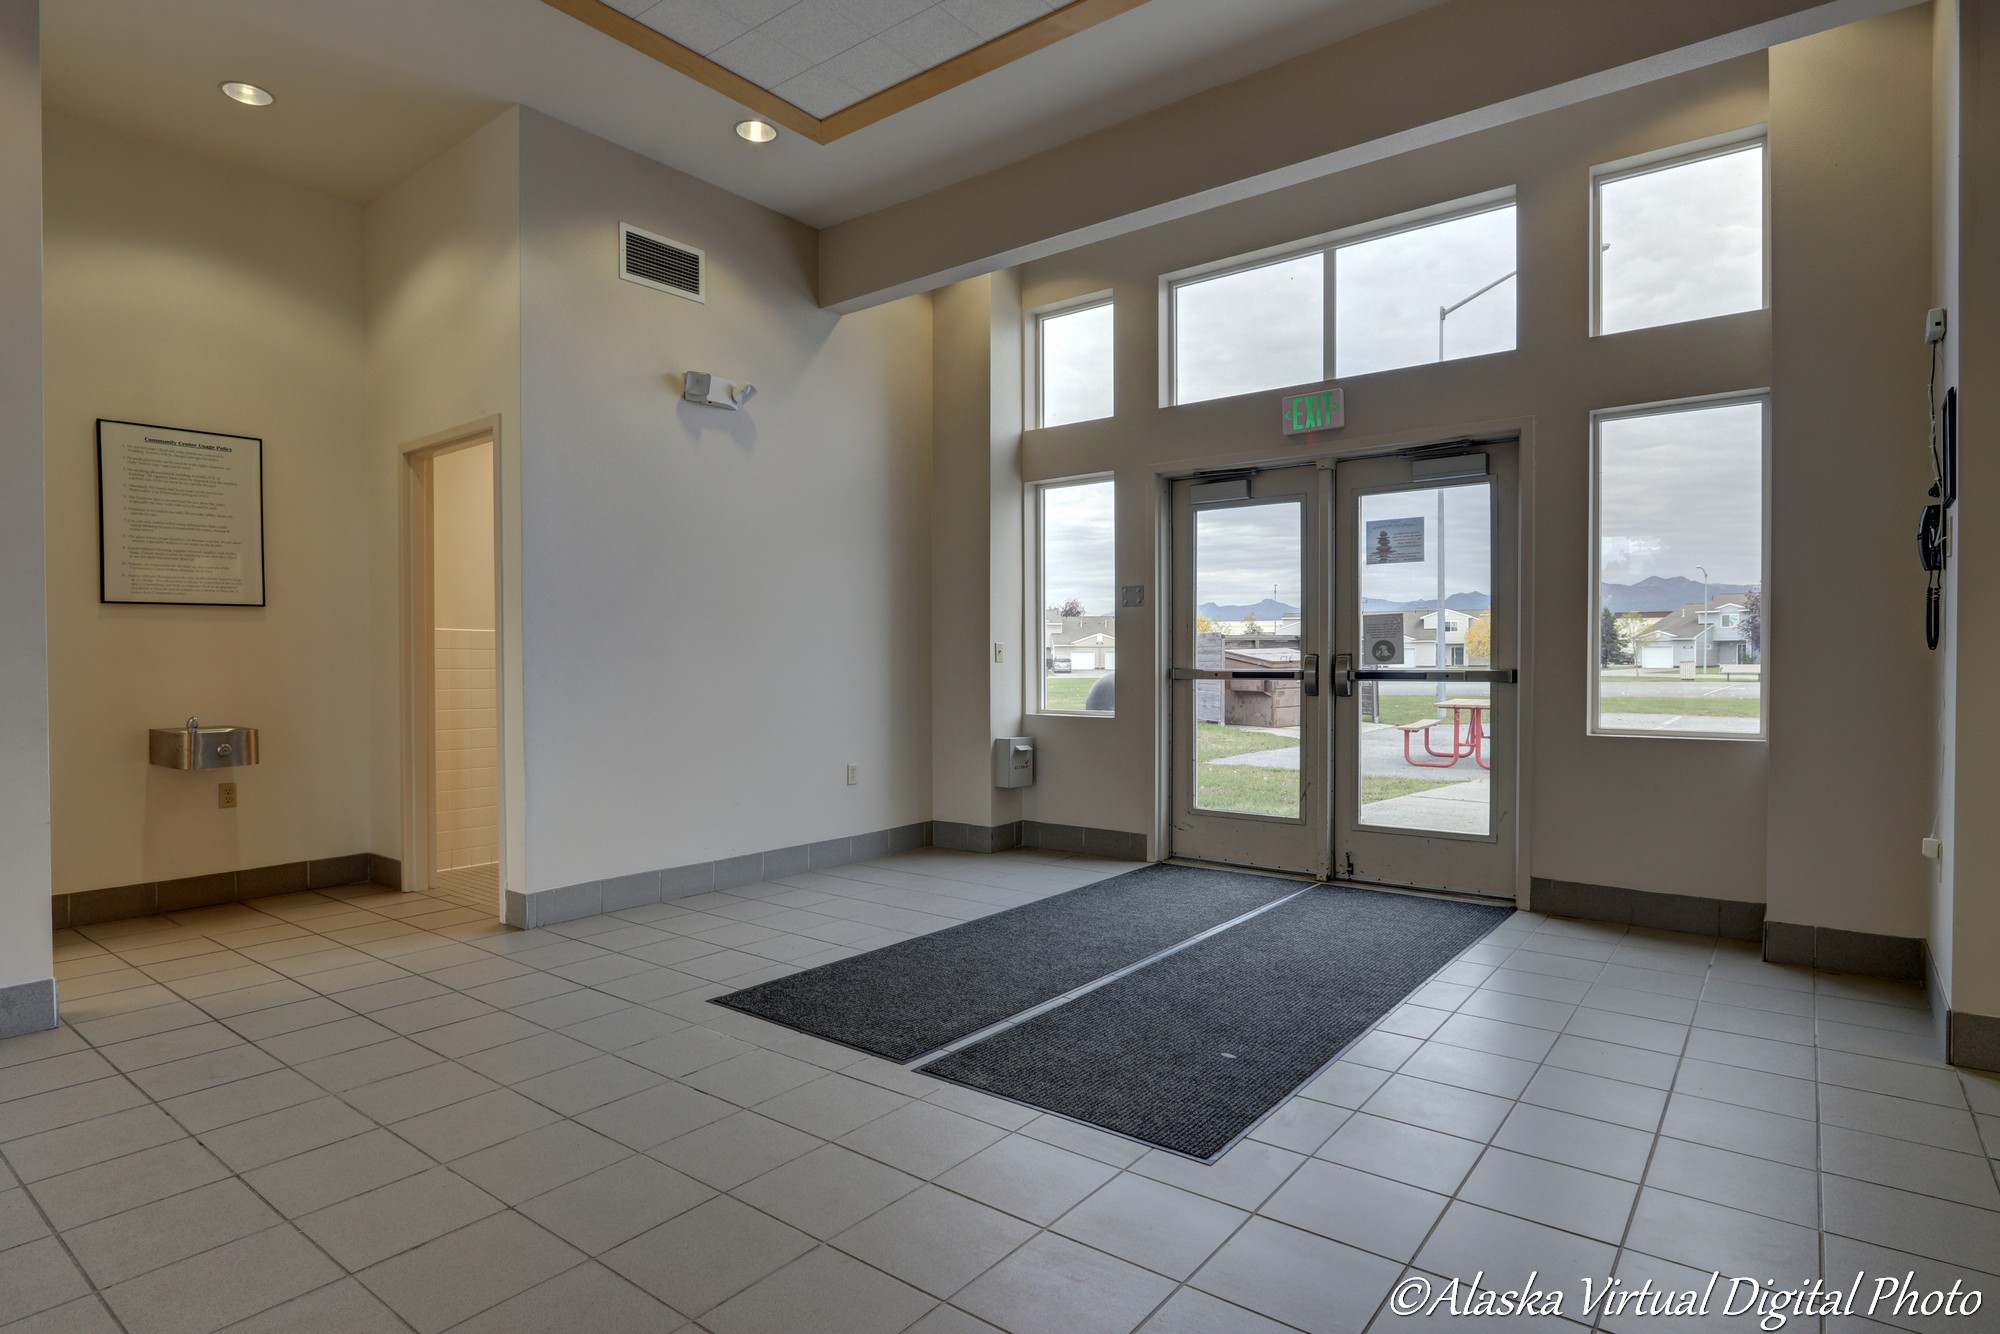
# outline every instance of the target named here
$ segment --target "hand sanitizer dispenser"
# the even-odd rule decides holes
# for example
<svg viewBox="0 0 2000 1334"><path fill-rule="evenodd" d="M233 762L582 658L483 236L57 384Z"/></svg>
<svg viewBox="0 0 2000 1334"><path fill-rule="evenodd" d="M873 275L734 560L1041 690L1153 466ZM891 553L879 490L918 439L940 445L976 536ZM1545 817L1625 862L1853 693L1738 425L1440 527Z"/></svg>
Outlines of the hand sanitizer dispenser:
<svg viewBox="0 0 2000 1334"><path fill-rule="evenodd" d="M994 739L992 755L994 785L999 788L1025 788L1033 785L1035 752L1033 739L1028 737L1010 737Z"/></svg>

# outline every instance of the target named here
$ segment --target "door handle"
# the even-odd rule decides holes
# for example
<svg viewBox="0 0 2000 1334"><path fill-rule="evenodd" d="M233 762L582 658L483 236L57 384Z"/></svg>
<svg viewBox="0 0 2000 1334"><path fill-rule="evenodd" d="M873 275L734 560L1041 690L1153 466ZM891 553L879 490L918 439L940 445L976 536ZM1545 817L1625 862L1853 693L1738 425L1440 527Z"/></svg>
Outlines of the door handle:
<svg viewBox="0 0 2000 1334"><path fill-rule="evenodd" d="M1303 695L1317 697L1320 691L1319 654L1305 654L1301 660L1301 678Z"/></svg>
<svg viewBox="0 0 2000 1334"><path fill-rule="evenodd" d="M1334 680L1333 684L1334 694L1339 697L1349 697L1353 695L1355 678L1354 663L1354 655L1350 653L1341 653L1334 656Z"/></svg>

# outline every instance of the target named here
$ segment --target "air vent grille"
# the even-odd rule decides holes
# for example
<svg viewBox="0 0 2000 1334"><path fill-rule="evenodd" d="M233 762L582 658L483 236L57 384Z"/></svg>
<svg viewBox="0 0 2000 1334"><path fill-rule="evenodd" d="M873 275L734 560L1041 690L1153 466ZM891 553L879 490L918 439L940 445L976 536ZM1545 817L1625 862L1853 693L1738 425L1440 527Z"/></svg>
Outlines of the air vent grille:
<svg viewBox="0 0 2000 1334"><path fill-rule="evenodd" d="M620 278L700 302L705 300L704 252L624 223L620 225Z"/></svg>

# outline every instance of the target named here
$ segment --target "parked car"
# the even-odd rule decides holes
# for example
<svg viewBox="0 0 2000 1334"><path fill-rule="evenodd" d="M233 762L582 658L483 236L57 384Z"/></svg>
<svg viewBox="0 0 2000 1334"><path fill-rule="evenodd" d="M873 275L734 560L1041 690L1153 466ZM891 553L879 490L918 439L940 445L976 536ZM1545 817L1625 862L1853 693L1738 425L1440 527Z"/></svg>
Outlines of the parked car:
<svg viewBox="0 0 2000 1334"><path fill-rule="evenodd" d="M1072 659L1067 656L1059 656L1051 654L1046 656L1046 670L1051 673L1066 674L1072 672Z"/></svg>

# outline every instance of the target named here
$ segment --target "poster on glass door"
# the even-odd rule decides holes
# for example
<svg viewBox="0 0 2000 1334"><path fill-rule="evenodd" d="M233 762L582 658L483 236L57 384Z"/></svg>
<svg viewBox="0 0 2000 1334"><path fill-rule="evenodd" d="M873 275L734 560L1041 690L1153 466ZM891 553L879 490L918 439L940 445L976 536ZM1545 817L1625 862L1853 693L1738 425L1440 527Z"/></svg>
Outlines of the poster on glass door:
<svg viewBox="0 0 2000 1334"><path fill-rule="evenodd" d="M1421 563L1425 560L1424 517L1367 520L1365 526L1364 545L1366 564Z"/></svg>

